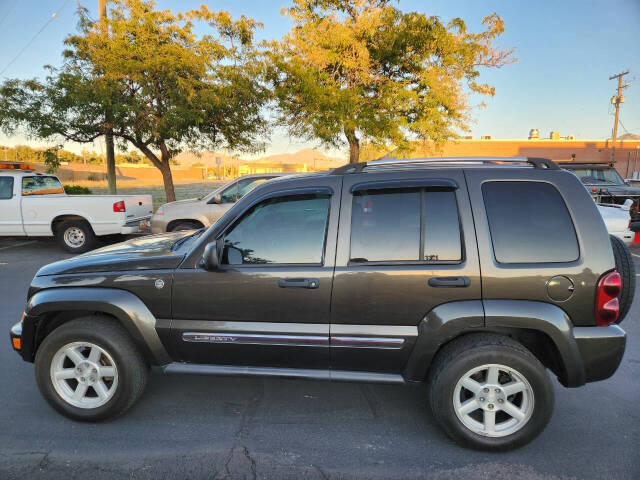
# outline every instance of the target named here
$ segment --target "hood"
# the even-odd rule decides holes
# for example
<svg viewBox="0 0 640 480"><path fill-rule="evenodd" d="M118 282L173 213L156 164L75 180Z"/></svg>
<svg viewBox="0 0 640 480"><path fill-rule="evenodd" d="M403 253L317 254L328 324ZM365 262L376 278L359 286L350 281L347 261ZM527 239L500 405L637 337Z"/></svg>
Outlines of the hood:
<svg viewBox="0 0 640 480"><path fill-rule="evenodd" d="M166 203L160 206L164 209L175 208L179 208L182 206L188 205L201 202L202 200L203 199L195 198L188 198L190 199L185 199L172 202Z"/></svg>
<svg viewBox="0 0 640 480"><path fill-rule="evenodd" d="M52 263L41 268L35 276L41 276L62 274L119 271L131 271L169 269L176 268L182 261L186 253L185 245L190 242L183 243L176 251L172 250L173 245L179 240L192 234L192 231L181 231L156 235L144 236L102 248L68 259Z"/></svg>

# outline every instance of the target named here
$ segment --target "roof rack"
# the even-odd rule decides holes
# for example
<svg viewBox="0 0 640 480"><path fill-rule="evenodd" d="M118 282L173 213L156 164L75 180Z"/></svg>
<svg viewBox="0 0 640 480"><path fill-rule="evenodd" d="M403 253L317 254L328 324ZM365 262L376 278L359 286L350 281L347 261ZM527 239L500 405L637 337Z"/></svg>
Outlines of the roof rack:
<svg viewBox="0 0 640 480"><path fill-rule="evenodd" d="M544 169L559 170L560 168L556 163L549 159L533 157L432 157L432 158L375 160L373 161L348 164L334 169L331 174L338 174L360 173L367 167L418 164L438 164L443 163L454 164L472 164L481 163L492 164L515 163L528 163L537 169Z"/></svg>

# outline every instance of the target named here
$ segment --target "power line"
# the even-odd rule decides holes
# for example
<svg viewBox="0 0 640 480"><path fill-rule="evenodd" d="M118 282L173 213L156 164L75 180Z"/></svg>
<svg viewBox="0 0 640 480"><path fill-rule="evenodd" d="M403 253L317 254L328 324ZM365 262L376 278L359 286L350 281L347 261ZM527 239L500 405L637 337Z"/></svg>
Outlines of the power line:
<svg viewBox="0 0 640 480"><path fill-rule="evenodd" d="M51 22L57 18L60 13L66 6L71 0L65 0L61 6L58 9L44 24L29 41L18 53L5 67L1 72L0 70L0 76L4 74L13 64L31 45L35 40L46 28Z"/></svg>

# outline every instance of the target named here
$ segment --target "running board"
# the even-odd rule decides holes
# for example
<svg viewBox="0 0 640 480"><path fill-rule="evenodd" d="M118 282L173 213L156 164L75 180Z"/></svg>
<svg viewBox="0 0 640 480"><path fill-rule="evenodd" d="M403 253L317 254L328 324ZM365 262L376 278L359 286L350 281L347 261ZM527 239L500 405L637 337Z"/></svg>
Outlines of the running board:
<svg viewBox="0 0 640 480"><path fill-rule="evenodd" d="M226 376L273 377L284 378L355 382L398 384L406 383L401 374L369 372L320 369L305 369L289 368L222 365L194 364L175 362L161 367L162 371L166 373L192 374Z"/></svg>

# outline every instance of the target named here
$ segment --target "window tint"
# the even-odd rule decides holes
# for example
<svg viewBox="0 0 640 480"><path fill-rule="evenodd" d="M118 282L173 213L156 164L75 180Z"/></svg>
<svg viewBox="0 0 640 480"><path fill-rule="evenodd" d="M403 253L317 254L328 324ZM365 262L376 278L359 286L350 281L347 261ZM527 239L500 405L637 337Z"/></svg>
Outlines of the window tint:
<svg viewBox="0 0 640 480"><path fill-rule="evenodd" d="M13 189L14 181L13 177L8 177L0 177L0 200L12 199L13 195Z"/></svg>
<svg viewBox="0 0 640 480"><path fill-rule="evenodd" d="M370 261L458 261L462 260L461 236L455 192L451 191L412 189L395 189L354 193L352 208L350 260L359 262ZM424 240L421 246L421 219L424 215Z"/></svg>
<svg viewBox="0 0 640 480"><path fill-rule="evenodd" d="M353 197L351 227L351 237L350 256L353 261L379 261L418 260L420 253L420 190L394 190L393 191L357 192Z"/></svg>
<svg viewBox="0 0 640 480"><path fill-rule="evenodd" d="M297 195L270 199L262 202L251 208L231 230L225 235L222 262L228 264L277 264L322 263L330 199L330 195Z"/></svg>
<svg viewBox="0 0 640 480"><path fill-rule="evenodd" d="M22 184L22 195L25 196L34 195L57 194L65 193L60 181L56 177L50 176L34 176L32 177L23 177Z"/></svg>
<svg viewBox="0 0 640 480"><path fill-rule="evenodd" d="M454 191L424 191L424 213L425 217L424 250L423 259L429 261L459 261L462 257L460 228L458 210Z"/></svg>
<svg viewBox="0 0 640 480"><path fill-rule="evenodd" d="M528 263L567 262L576 260L579 256L578 242L573 224L564 201L556 188L549 184L540 182L490 182L484 184L482 188L496 260L502 263Z"/></svg>
<svg viewBox="0 0 640 480"><path fill-rule="evenodd" d="M222 203L235 203L254 188L268 180L270 178L250 178L248 179L240 180L236 182L222 193L221 200Z"/></svg>

